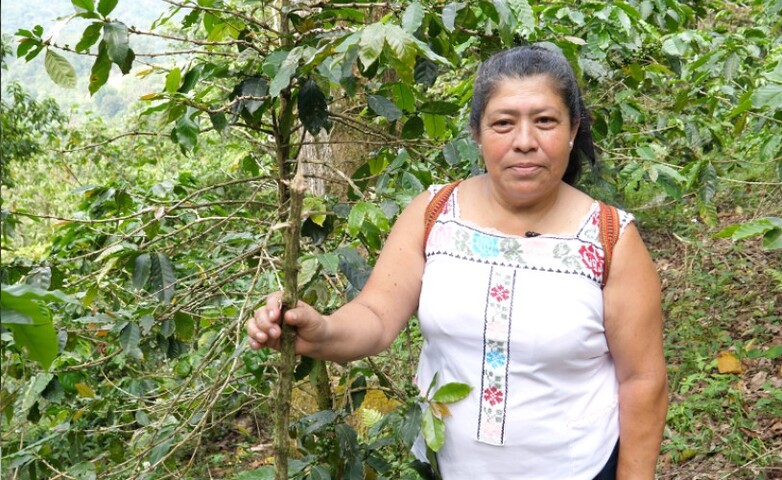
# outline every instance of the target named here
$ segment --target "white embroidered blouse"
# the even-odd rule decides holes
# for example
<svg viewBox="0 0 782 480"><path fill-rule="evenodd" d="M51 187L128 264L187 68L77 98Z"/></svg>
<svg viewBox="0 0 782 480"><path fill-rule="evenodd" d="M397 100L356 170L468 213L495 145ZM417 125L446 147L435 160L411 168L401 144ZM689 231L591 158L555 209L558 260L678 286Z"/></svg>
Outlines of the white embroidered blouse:
<svg viewBox="0 0 782 480"><path fill-rule="evenodd" d="M573 236L542 235L530 238L507 235L460 219L457 187L434 224L426 245L426 263L418 313L424 338L416 382L424 393L435 374L439 374L438 386L450 382L468 383L473 389L467 398L449 406L452 415L446 418L446 441L437 458L444 479L592 479L606 463L618 439L618 385L603 326L602 276L603 256L598 227L599 205L596 201ZM621 231L634 219L630 214L619 210ZM419 458L425 458L420 440L414 451ZM440 185L429 189L433 195Z"/></svg>

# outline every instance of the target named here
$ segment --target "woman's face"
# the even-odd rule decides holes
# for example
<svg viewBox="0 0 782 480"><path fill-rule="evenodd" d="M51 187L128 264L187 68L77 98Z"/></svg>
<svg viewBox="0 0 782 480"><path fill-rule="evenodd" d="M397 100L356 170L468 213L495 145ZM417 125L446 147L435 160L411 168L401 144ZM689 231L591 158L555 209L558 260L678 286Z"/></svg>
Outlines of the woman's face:
<svg viewBox="0 0 782 480"><path fill-rule="evenodd" d="M570 143L576 135L578 124L572 125L568 109L550 78L544 75L522 78L507 78L499 82L483 113L477 138L482 150L488 173L494 188L498 189L509 201L527 203L543 197L558 188L567 166L571 149Z"/></svg>

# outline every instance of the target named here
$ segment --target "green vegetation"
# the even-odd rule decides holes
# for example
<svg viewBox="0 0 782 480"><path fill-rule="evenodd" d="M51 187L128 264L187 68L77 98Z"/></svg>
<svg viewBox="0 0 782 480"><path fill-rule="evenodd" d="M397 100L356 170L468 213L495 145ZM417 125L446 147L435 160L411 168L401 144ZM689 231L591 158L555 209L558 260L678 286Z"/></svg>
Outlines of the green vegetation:
<svg viewBox="0 0 782 480"><path fill-rule="evenodd" d="M14 39L14 53L74 92L95 99L95 112L73 122L52 101L30 97L25 84L4 86L2 114L2 415L2 469L7 478L272 478L274 392L282 365L276 353L248 349L241 324L265 296L283 285L291 178L301 168L311 192L304 197L298 275L291 279L302 298L328 312L362 287L395 216L422 188L480 171L479 154L466 131L472 77L481 58L514 43L549 42L559 47L583 75L602 162L582 179L585 190L635 213L663 278L671 404L659 472L662 478L776 478L782 470L782 258L782 135L782 0L734 3L710 1L531 2L520 0L449 3L422 1L396 4L279 2L278 8L240 0L171 1L149 29L127 20L117 0L73 0L68 7L74 39L51 38L48 28L25 25ZM432 447L442 438L438 421L456 386L434 393L425 421L412 380L421 335L414 321L386 354L342 366L302 359L293 371L290 474L300 478L427 478L408 452L422 425ZM153 84L125 116L113 116L107 94L121 74L146 76ZM137 41L148 37L164 40L168 55L153 56Z"/></svg>

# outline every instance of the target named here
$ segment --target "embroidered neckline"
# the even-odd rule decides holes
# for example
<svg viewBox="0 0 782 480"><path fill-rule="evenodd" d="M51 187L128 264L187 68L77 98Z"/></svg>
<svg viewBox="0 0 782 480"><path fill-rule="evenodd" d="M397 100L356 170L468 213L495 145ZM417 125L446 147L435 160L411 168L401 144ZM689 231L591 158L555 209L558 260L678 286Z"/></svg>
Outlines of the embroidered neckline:
<svg viewBox="0 0 782 480"><path fill-rule="evenodd" d="M448 203L452 203L453 211L452 216L453 220L467 228L489 235L503 238L528 240L532 238L571 239L580 239L583 232L589 225L593 217L599 208L599 201L593 200L589 209L578 225L579 225L575 233L567 234L559 234L541 233L533 237L528 237L521 235L510 234L494 228L482 226L461 217L461 211L458 199L459 185L453 191Z"/></svg>

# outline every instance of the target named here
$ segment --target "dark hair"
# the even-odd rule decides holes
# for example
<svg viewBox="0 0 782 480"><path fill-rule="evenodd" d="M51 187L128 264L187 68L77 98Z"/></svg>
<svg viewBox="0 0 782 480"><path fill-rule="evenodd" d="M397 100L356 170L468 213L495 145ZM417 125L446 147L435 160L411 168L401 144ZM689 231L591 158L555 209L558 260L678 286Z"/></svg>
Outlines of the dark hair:
<svg viewBox="0 0 782 480"><path fill-rule="evenodd" d="M517 47L497 53L482 63L478 71L474 86L470 119L470 128L476 136L480 130L480 121L487 104L501 81L511 78L524 78L543 74L554 82L564 103L568 107L571 124L577 118L580 122L563 180L570 185L574 185L582 171L581 159L582 155L593 165L596 159L596 154L591 131L591 117L584 104L579 86L572 68L563 54L552 44L550 48L538 45Z"/></svg>

